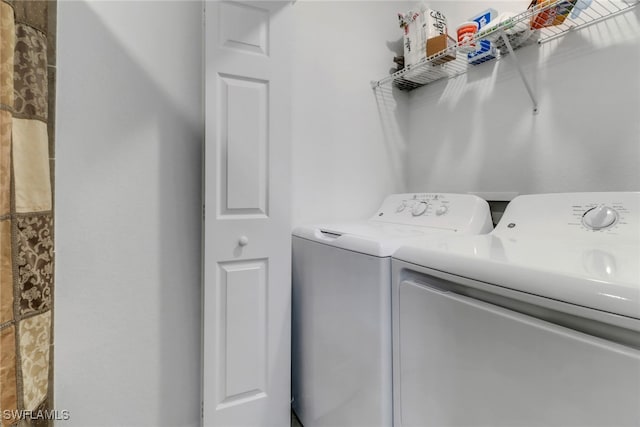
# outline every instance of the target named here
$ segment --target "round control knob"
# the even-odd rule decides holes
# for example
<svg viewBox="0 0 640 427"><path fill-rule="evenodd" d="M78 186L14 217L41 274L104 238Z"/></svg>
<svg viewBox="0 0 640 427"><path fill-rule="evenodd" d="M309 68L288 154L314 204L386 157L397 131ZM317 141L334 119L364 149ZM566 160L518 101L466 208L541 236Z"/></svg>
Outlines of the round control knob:
<svg viewBox="0 0 640 427"><path fill-rule="evenodd" d="M446 213L448 210L447 206L441 205L436 211L436 215L439 216L440 216Z"/></svg>
<svg viewBox="0 0 640 427"><path fill-rule="evenodd" d="M242 246L246 246L249 242L249 240L247 236L240 236L238 240L238 245L244 247Z"/></svg>
<svg viewBox="0 0 640 427"><path fill-rule="evenodd" d="M404 201L396 208L396 212L401 212L405 210L406 206L407 206L405 201Z"/></svg>
<svg viewBox="0 0 640 427"><path fill-rule="evenodd" d="M419 202L414 205L412 209L412 215L415 216L419 216L423 214L426 210L428 206L427 202Z"/></svg>
<svg viewBox="0 0 640 427"><path fill-rule="evenodd" d="M612 208L604 205L600 205L586 211L583 215L582 221L585 226L593 230L600 230L611 226L618 220L618 213Z"/></svg>

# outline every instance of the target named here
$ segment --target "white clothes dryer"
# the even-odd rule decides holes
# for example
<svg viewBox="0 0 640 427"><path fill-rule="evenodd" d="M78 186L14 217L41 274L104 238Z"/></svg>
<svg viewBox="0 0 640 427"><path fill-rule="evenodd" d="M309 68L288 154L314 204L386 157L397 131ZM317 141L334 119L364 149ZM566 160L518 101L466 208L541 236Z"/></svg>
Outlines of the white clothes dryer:
<svg viewBox="0 0 640 427"><path fill-rule="evenodd" d="M393 348L394 426L640 426L640 193L607 193L577 193L519 196L510 203L495 230L485 236L464 236L413 242L398 249L393 258Z"/></svg>
<svg viewBox="0 0 640 427"><path fill-rule="evenodd" d="M411 240L426 240L436 235L449 235L487 233L493 228L487 202L473 195L431 194L396 194L387 197L378 211L370 219L350 223L297 227L293 233L293 282L292 375L293 408L305 427L391 426L392 420L391 301L391 255L402 244Z"/></svg>

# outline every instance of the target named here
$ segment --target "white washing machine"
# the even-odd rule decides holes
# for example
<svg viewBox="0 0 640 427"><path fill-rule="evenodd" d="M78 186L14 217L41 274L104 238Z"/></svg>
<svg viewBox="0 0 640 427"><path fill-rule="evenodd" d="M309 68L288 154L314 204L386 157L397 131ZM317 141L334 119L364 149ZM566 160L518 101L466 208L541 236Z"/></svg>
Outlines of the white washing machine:
<svg viewBox="0 0 640 427"><path fill-rule="evenodd" d="M436 235L488 233L492 228L488 203L475 195L435 194L399 194L388 196L371 219L352 223L298 227L293 231L293 287L292 376L293 408L305 427L390 426L392 422L391 301L391 255L399 245L410 240L424 240Z"/></svg>
<svg viewBox="0 0 640 427"><path fill-rule="evenodd" d="M519 196L510 203L495 230L484 236L466 236L412 243L399 249L393 258L393 342L394 426L640 426L640 193L577 193Z"/></svg>

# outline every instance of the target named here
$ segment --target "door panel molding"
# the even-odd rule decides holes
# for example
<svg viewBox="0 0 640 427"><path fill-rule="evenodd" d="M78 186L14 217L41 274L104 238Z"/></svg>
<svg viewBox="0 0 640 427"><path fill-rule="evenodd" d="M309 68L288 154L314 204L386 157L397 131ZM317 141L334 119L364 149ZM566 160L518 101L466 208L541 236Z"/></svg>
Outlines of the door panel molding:
<svg viewBox="0 0 640 427"><path fill-rule="evenodd" d="M265 397L268 387L267 366L267 325L268 259L257 259L218 263L218 278L217 282L218 304L217 310L218 314L217 335L220 343L218 356L220 377L226 380L219 382L217 409Z"/></svg>
<svg viewBox="0 0 640 427"><path fill-rule="evenodd" d="M217 114L220 127L218 166L219 174L218 186L219 206L218 217L222 219L237 215L268 218L268 208L269 170L268 166L269 150L269 81L242 76L218 73L220 102Z"/></svg>
<svg viewBox="0 0 640 427"><path fill-rule="evenodd" d="M237 2L222 2L220 6L219 23L220 34L219 39L222 47L234 49L247 53L269 56L269 10L250 5Z"/></svg>

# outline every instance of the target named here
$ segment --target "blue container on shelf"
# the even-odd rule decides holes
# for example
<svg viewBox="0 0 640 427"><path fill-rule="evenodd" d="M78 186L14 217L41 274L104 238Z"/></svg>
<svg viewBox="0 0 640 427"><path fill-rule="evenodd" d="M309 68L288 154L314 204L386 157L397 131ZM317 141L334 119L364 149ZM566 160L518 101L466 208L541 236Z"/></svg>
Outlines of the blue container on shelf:
<svg viewBox="0 0 640 427"><path fill-rule="evenodd" d="M497 16L497 11L494 9L490 8L469 19L471 21L473 21L478 22L479 26L479 30L480 29L486 25Z"/></svg>
<svg viewBox="0 0 640 427"><path fill-rule="evenodd" d="M493 43L489 40L481 39L478 45L478 49L474 52L468 53L467 57L469 64L476 65L495 58L496 56L496 49ZM486 25L497 16L497 10L490 8L482 12L471 18L470 21L478 22L479 28L480 29Z"/></svg>
<svg viewBox="0 0 640 427"><path fill-rule="evenodd" d="M480 40L479 44L479 48L474 52L468 53L468 62L473 65L477 65L479 64L495 58L496 56L496 49L493 43L487 40Z"/></svg>

